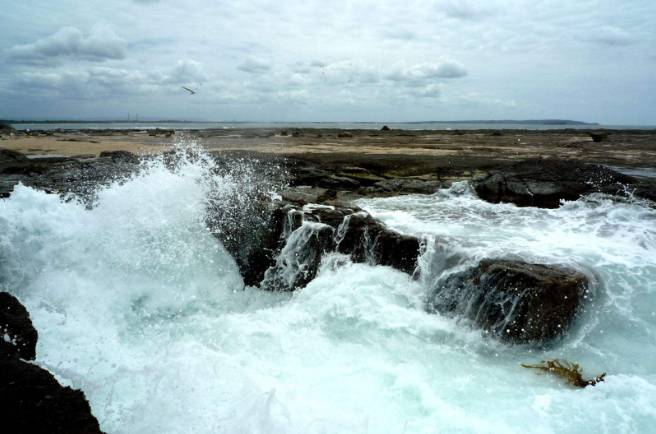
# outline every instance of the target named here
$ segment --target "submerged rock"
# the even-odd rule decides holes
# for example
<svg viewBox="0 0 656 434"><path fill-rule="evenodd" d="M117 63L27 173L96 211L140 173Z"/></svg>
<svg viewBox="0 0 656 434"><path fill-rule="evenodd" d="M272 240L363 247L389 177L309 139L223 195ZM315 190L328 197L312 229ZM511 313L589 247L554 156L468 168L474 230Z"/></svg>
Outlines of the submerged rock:
<svg viewBox="0 0 656 434"><path fill-rule="evenodd" d="M26 360L34 360L36 353L36 345L38 337L38 333L32 324L28 311L17 299L7 292L0 292L0 354L19 357Z"/></svg>
<svg viewBox="0 0 656 434"><path fill-rule="evenodd" d="M98 422L93 415L83 392L60 385L51 373L22 359L34 359L37 340L37 333L32 324L27 310L16 298L5 292L0 292L0 327L2 331L0 338L0 432L14 433L73 434L88 434L101 433Z"/></svg>
<svg viewBox="0 0 656 434"><path fill-rule="evenodd" d="M505 170L492 172L485 176L474 181L473 185L479 197L484 200L494 203L506 202L521 206L533 206L543 208L559 208L561 200L575 200L586 194L597 192L612 194L620 194L625 193L627 186L636 181L631 177L621 174L604 166L596 165L586 165L578 162L555 160L535 160L518 163Z"/></svg>
<svg viewBox="0 0 656 434"><path fill-rule="evenodd" d="M429 298L427 305L428 311L453 314L467 318L474 324L505 342L521 344L532 343L544 344L560 336L568 330L587 295L589 283L585 275L579 272L561 267L506 260L483 260L475 267L451 275L439 282Z"/></svg>

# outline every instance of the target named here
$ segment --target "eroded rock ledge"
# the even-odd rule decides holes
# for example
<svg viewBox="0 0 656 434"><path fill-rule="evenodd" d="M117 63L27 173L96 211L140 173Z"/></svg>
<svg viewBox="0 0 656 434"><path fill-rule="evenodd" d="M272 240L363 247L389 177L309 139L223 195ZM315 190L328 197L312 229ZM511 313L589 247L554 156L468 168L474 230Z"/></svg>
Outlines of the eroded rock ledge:
<svg viewBox="0 0 656 434"><path fill-rule="evenodd" d="M506 202L522 206L531 206L543 208L558 208L562 200L573 201L584 195L597 192L620 196L630 194L656 201L656 189L651 180L642 180L619 173L607 167L599 165L586 165L579 162L560 160L530 160L515 164L505 169L494 170L473 180L474 189L481 199L494 203Z"/></svg>

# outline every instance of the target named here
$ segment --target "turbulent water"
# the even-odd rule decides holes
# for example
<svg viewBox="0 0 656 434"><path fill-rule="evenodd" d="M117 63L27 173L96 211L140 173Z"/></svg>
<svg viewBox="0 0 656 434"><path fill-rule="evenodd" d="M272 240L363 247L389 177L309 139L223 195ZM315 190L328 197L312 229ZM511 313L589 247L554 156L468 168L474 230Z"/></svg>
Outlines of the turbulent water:
<svg viewBox="0 0 656 434"><path fill-rule="evenodd" d="M37 363L53 372L62 383L84 390L104 431L114 433L332 433L534 432L539 433L652 432L656 419L656 210L636 201L615 201L603 196L593 196L550 210L488 204L477 199L463 183L429 196L411 196L363 201L360 205L398 231L427 236L426 251L421 259L422 278L418 280L387 267L352 264L337 255L327 257L317 278L294 294L263 292L244 286L233 259L209 232L205 221L209 193L230 200L248 180L210 177L211 162L184 159L172 170L162 162L151 163L130 180L100 188L93 208L19 185L10 198L0 201L0 287L17 295L29 310L38 333ZM593 280L593 296L575 328L564 340L546 352L503 345L458 320L424 312L425 299L433 280L482 258L499 256L570 265L583 271ZM574 390L551 378L520 367L521 362L536 362L549 356L579 361L589 375L607 371L606 381L595 387Z"/></svg>

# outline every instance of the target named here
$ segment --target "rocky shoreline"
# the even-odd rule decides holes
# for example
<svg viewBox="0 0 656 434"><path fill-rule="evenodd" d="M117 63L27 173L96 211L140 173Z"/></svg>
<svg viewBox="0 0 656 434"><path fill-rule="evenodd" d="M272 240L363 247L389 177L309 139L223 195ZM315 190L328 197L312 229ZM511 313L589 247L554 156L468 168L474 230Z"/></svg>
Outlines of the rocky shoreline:
<svg viewBox="0 0 656 434"><path fill-rule="evenodd" d="M581 196L597 192L616 196L619 200L638 198L654 205L656 198L656 179L625 175L605 166L572 159L476 160L469 166L418 155L331 153L280 154L234 149L211 153L220 170L245 159L263 167L284 167L284 188L277 199L254 195L250 219L241 227L222 227L220 222L207 219L208 229L220 240L235 259L246 285L259 287L263 290L292 291L303 287L314 278L325 254L335 252L354 262L391 266L414 277L419 276L418 259L423 252L425 240L395 232L352 203L356 198L414 194L429 194L456 181L469 181L481 199L494 203L505 202L519 206L558 207L562 200L575 200ZM470 269L453 275L436 285L427 301L426 310L466 318L473 325L509 344L550 345L566 332L590 297L588 278L578 270L499 258L489 258ZM59 385L51 374L27 361L34 360L37 331L33 329L27 312L13 296L0 292L0 325L5 337L0 344L0 359L3 375L0 384L1 396L21 396L21 400L3 402L4 420L15 420L26 428L36 416L50 423L48 432L101 432L82 393ZM98 186L130 175L139 169L139 157L123 150L103 152L96 158L47 157L31 158L14 150L0 149L0 197L8 197L17 183L64 196L73 193L92 206L94 189ZM62 419L64 413L73 419Z"/></svg>

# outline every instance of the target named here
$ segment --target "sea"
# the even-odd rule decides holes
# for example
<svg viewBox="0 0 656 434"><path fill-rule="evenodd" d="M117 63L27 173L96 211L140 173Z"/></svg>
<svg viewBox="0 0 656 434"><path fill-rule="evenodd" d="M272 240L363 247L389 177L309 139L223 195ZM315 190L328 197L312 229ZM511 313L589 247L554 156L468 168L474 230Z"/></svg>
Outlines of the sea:
<svg viewBox="0 0 656 434"><path fill-rule="evenodd" d="M16 129L48 130L111 129L167 129L190 130L215 129L261 129L298 128L346 129L379 130L384 124L394 129L413 130L442 130L517 129L538 130L563 129L656 129L656 125L609 125L587 124L556 124L540 123L484 122L480 123L474 122L342 122L177 122L71 122L59 123L55 122L39 123L18 123L13 125Z"/></svg>
<svg viewBox="0 0 656 434"><path fill-rule="evenodd" d="M51 371L62 384L84 391L103 431L111 434L210 433L393 433L653 433L656 422L656 207L640 199L593 194L551 210L483 202L466 182L425 195L362 199L357 204L396 231L424 239L419 280L386 266L352 263L340 255L325 255L317 278L296 292L271 292L245 286L233 258L207 228L208 197L239 205L244 186L257 182L245 169L230 175L216 175L213 159L183 150L176 166L156 158L142 163L140 172L97 189L93 205L71 195L65 198L20 184L9 197L0 200L0 289L14 293L28 309L39 335L36 364ZM591 282L590 297L571 331L548 348L503 344L461 318L426 312L425 303L436 282L485 258L511 258L570 267L585 273ZM580 364L587 378L606 372L604 383L578 390L557 378L520 366L556 358ZM215 218L235 218L228 209L214 206Z"/></svg>

